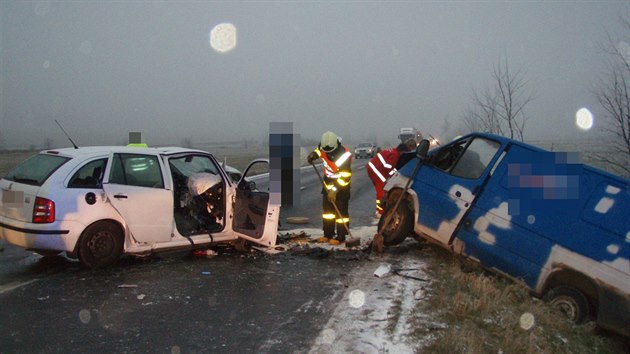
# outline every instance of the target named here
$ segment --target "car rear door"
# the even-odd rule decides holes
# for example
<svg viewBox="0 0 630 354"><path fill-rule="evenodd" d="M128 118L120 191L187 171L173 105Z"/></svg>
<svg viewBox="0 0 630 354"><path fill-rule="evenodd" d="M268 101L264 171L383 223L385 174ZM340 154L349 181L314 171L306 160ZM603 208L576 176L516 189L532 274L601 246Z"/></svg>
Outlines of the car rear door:
<svg viewBox="0 0 630 354"><path fill-rule="evenodd" d="M110 158L110 162L107 173L108 177L103 184L103 188L110 202L126 222L132 236L137 242L145 243L170 242L173 226L173 199L172 192L165 188L164 169L157 155L136 153L113 153Z"/></svg>
<svg viewBox="0 0 630 354"><path fill-rule="evenodd" d="M482 137L471 136L454 142L433 153L426 165L418 171L412 187L417 195L419 203L419 212L416 229L443 244L449 243L455 230L479 193L500 148L501 143ZM406 169L411 168L408 163Z"/></svg>
<svg viewBox="0 0 630 354"><path fill-rule="evenodd" d="M236 191L233 208L233 231L240 237L246 240L269 247L275 245L277 234L281 200L279 191L274 190L275 184L269 180L269 164L268 160L260 159L250 163L236 187Z"/></svg>

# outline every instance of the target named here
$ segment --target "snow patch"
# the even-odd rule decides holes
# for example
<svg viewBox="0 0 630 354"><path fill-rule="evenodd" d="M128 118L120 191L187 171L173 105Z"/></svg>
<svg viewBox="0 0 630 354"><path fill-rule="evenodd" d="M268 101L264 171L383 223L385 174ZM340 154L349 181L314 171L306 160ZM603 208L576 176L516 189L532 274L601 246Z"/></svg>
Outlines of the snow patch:
<svg viewBox="0 0 630 354"><path fill-rule="evenodd" d="M366 262L364 266L357 269L352 276L354 283L349 285L345 298L349 298L349 302L343 301L339 302L328 322L321 331L309 353L381 353L385 352L394 353L413 353L421 349L423 344L410 340L411 323L418 319L423 320L425 315L415 311L416 302L424 300L427 283L416 280L393 275L383 278L378 278L373 275L374 269L374 263ZM382 259L392 264L392 273L399 269L413 269L416 277L428 278L422 270L425 264L416 259L402 259L398 256L389 256L396 259ZM356 298L362 298L362 306L354 306Z"/></svg>

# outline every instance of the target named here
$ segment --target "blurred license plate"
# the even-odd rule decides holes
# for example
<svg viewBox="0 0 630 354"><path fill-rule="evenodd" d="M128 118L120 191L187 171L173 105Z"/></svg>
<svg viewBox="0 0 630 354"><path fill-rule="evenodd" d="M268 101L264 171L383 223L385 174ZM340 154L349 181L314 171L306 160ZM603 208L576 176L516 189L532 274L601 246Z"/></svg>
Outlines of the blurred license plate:
<svg viewBox="0 0 630 354"><path fill-rule="evenodd" d="M2 204L7 207L11 207L15 208L18 207L22 207L24 202L24 192L20 191L2 190Z"/></svg>

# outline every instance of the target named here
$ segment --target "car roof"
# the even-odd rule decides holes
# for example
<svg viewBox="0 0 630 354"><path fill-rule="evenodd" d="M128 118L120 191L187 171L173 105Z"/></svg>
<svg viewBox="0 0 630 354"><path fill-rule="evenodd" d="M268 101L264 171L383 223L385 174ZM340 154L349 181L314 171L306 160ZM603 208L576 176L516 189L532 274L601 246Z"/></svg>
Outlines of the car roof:
<svg viewBox="0 0 630 354"><path fill-rule="evenodd" d="M58 155L75 158L78 157L85 157L105 155L113 152L118 153L122 153L137 154L137 153L169 155L181 153L188 153L193 152L205 154L209 154L206 151L190 149L181 147L141 147L119 146L86 146L88 147L70 148L50 149L41 151L40 154Z"/></svg>

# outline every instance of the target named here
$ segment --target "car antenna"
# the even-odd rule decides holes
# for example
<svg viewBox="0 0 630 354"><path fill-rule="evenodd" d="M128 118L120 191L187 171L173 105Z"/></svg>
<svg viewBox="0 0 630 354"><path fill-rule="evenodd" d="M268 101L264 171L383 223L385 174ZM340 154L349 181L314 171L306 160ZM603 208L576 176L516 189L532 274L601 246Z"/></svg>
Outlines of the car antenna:
<svg viewBox="0 0 630 354"><path fill-rule="evenodd" d="M78 149L78 147L71 138L65 130L57 120L55 118L55 121L62 131L72 144L75 149Z"/></svg>

